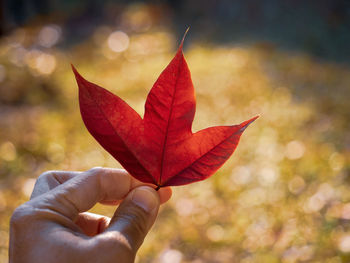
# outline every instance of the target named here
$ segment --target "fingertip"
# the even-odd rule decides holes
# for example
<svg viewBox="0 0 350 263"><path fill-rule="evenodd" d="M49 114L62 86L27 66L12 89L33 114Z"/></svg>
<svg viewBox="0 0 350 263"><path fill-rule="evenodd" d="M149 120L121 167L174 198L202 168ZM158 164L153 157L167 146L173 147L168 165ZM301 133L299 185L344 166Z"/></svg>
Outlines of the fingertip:
<svg viewBox="0 0 350 263"><path fill-rule="evenodd" d="M171 198L172 194L172 189L169 187L163 187L158 190L159 197L160 199L160 203L163 204L169 200Z"/></svg>
<svg viewBox="0 0 350 263"><path fill-rule="evenodd" d="M156 192L152 187L146 186L141 186L136 188L129 194L133 203L143 208L143 209L149 213L151 213L155 208L159 207L160 203L160 199Z"/></svg>

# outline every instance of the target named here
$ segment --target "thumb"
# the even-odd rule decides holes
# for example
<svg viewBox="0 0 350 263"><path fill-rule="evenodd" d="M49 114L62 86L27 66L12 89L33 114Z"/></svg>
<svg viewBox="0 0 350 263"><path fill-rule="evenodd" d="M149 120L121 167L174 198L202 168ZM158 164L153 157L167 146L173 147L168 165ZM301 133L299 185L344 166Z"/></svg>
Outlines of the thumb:
<svg viewBox="0 0 350 263"><path fill-rule="evenodd" d="M131 191L119 206L111 220L109 227L105 230L108 232L115 232L124 236L128 242L129 248L135 253L142 244L144 239L154 222L156 218L160 204L159 194L152 188L148 186L140 186Z"/></svg>

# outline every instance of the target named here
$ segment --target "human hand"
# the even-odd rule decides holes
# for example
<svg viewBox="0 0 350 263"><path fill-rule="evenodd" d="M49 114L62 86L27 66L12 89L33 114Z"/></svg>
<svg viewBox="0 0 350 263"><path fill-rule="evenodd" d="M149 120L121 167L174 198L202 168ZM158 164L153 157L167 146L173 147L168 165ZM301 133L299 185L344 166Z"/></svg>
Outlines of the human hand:
<svg viewBox="0 0 350 263"><path fill-rule="evenodd" d="M158 192L133 178L125 171L120 169L94 168L85 172L74 172L52 171L42 174L37 180L30 200L16 209L11 219L10 228L10 243L9 254L11 263L32 262L63 262L67 263L74 262L133 262L137 251L154 222L158 213L159 205L170 199L171 195L171 188L161 188ZM105 204L116 205L120 204L112 218L85 212L94 206L98 202Z"/></svg>

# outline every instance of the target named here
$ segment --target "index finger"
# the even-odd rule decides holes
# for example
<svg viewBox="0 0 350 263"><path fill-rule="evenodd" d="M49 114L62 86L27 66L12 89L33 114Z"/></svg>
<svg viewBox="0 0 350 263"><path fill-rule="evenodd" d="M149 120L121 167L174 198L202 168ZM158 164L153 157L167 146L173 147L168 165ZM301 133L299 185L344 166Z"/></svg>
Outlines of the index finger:
<svg viewBox="0 0 350 263"><path fill-rule="evenodd" d="M77 174L70 179L49 191L30 200L27 205L39 210L50 210L60 214L74 221L79 213L87 211L97 203L103 200L118 200L124 198L133 187L134 180L125 172L118 169L96 168Z"/></svg>
<svg viewBox="0 0 350 263"><path fill-rule="evenodd" d="M82 173L83 172L73 171L47 171L39 176L35 183L33 191L30 197L30 199L32 199L49 191L62 184L76 176Z"/></svg>
<svg viewBox="0 0 350 263"><path fill-rule="evenodd" d="M103 181L109 181L108 185L113 185L118 187L114 190L118 192L127 186L129 186L130 190L138 186L144 185L148 185L153 186L150 184L146 184L134 178L123 169L107 168L96 167L84 172L72 171L50 171L46 172L39 176L36 182L30 199L33 199L39 196L48 192L62 184L63 184L77 176L87 176L90 174L98 174L105 177ZM171 188L163 188L159 190L160 199L161 203L167 202L171 195ZM124 196L118 199L110 199L106 195L103 200L100 201L100 203L110 205L115 205L119 204L121 200Z"/></svg>

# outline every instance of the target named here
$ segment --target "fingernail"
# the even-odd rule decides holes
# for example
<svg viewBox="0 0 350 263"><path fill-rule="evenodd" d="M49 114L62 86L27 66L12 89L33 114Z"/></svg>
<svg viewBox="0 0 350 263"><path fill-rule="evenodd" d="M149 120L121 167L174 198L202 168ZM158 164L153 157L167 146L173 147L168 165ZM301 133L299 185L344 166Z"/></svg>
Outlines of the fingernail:
<svg viewBox="0 0 350 263"><path fill-rule="evenodd" d="M135 189L131 200L138 206L142 208L147 212L151 212L157 206L159 202L157 198L153 192L150 191L155 191L148 187L139 187Z"/></svg>

